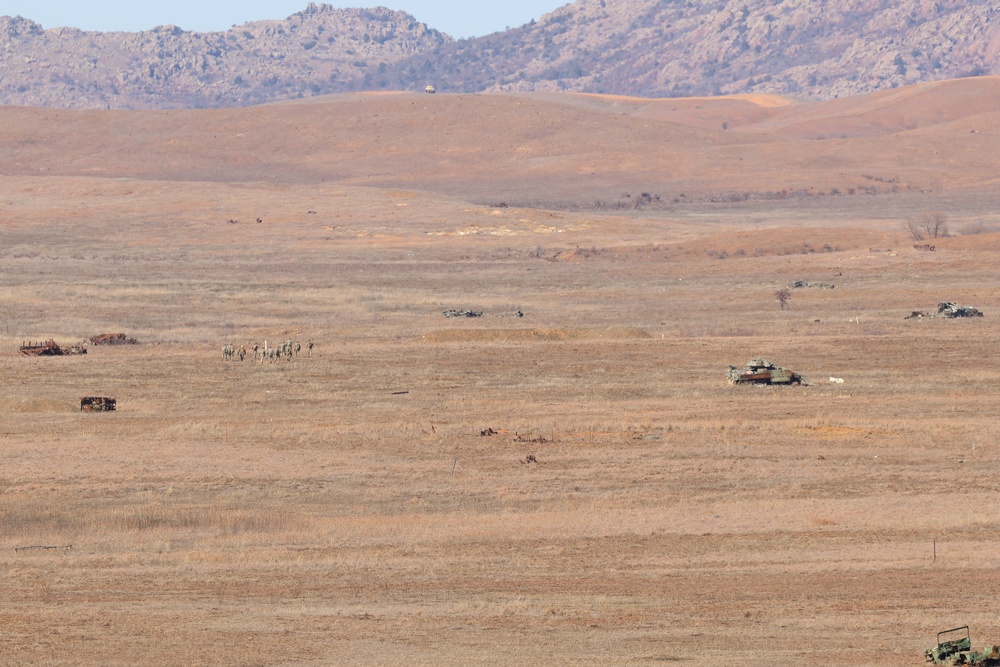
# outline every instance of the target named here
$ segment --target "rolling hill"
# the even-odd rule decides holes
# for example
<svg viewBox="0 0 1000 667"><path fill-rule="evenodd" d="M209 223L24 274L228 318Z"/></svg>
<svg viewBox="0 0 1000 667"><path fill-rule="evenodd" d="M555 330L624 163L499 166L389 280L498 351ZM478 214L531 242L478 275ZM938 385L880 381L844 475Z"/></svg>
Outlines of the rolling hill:
<svg viewBox="0 0 1000 667"><path fill-rule="evenodd" d="M245 108L143 111L69 110L0 107L4 149L0 154L0 174L10 177L41 174L168 181L263 182L306 185L323 183L432 191L483 203L569 208L666 207L678 202L861 196L903 192L930 192L995 185L995 156L1000 149L1000 112L992 104L1000 92L1000 77L979 77L924 84L823 102L801 102L771 95L656 100L583 94L480 94L351 93Z"/></svg>

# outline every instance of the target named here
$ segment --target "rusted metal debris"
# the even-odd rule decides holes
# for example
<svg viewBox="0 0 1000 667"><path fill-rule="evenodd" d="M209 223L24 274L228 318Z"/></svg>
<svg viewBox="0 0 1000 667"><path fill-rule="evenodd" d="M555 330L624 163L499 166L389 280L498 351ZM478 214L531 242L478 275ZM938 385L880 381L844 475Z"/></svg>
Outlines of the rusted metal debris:
<svg viewBox="0 0 1000 667"><path fill-rule="evenodd" d="M25 356L56 356L86 354L88 350L82 345L76 345L65 348L60 347L53 339L49 339L43 342L32 342L22 343L19 349L20 353Z"/></svg>
<svg viewBox="0 0 1000 667"><path fill-rule="evenodd" d="M94 345L138 345L138 340L123 333L104 333L90 338L89 342Z"/></svg>
<svg viewBox="0 0 1000 667"><path fill-rule="evenodd" d="M18 547L14 548L15 552L38 550L72 550L73 544L61 545L56 546L42 545L37 545Z"/></svg>
<svg viewBox="0 0 1000 667"><path fill-rule="evenodd" d="M762 358L758 358L748 362L745 368L741 369L731 365L726 376L732 384L785 385L792 384L809 385L808 381L800 374L778 366Z"/></svg>
<svg viewBox="0 0 1000 667"><path fill-rule="evenodd" d="M80 410L87 412L108 412L116 410L116 399L108 397L103 397L91 396L81 398L81 405Z"/></svg>
<svg viewBox="0 0 1000 667"><path fill-rule="evenodd" d="M442 312L445 317L480 317L483 315L483 311L476 311L465 309L461 310L449 309Z"/></svg>

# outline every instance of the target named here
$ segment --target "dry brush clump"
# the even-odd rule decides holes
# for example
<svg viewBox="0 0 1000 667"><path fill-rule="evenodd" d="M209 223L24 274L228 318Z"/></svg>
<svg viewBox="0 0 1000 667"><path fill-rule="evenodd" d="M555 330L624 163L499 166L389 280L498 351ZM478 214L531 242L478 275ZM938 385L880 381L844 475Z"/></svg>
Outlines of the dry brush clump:
<svg viewBox="0 0 1000 667"><path fill-rule="evenodd" d="M194 506L158 504L148 506L117 509L99 524L104 531L118 533L157 531L164 532L205 533L215 536L234 536L248 534L264 535L289 533L291 528L300 528L303 522L278 510L208 506Z"/></svg>
<svg viewBox="0 0 1000 667"><path fill-rule="evenodd" d="M9 542L29 538L33 539L55 537L59 539L72 541L84 533L91 527L76 507L67 503L55 507L43 504L34 499L18 498L8 491L4 494L3 502L0 506L0 533L5 541Z"/></svg>
<svg viewBox="0 0 1000 667"><path fill-rule="evenodd" d="M949 215L943 211L926 211L906 221L905 227L913 240L917 242L929 239L944 238L950 236L949 229Z"/></svg>
<svg viewBox="0 0 1000 667"><path fill-rule="evenodd" d="M974 220L963 225L958 229L957 234L961 236L966 236L984 234L991 234L1000 231L1000 225L988 223L983 220Z"/></svg>
<svg viewBox="0 0 1000 667"><path fill-rule="evenodd" d="M105 542L110 539L128 540L131 535L147 534L185 536L189 538L224 537L243 535L285 535L306 530L309 525L304 516L292 516L278 509L230 506L213 503L203 505L165 501L149 504L90 499L83 502L62 495L54 506L43 505L36 500L8 492L0 508L0 524L4 541L17 545L27 540L46 540L59 542L76 543L98 540Z"/></svg>

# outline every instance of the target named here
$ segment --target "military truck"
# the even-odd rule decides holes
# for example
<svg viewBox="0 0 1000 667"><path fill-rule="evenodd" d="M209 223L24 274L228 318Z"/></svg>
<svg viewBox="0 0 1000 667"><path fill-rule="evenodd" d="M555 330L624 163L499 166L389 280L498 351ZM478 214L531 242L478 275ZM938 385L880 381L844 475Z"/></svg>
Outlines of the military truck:
<svg viewBox="0 0 1000 667"><path fill-rule="evenodd" d="M794 384L808 384L804 377L795 372L778 366L762 358L757 358L746 363L746 368L738 368L734 366L730 366L727 376L731 384L785 385Z"/></svg>
<svg viewBox="0 0 1000 667"><path fill-rule="evenodd" d="M982 652L973 650L969 628L967 625L943 631L938 633L936 646L925 651L925 657L927 662L937 665L967 665L971 667L993 667L1000 666L1000 646L995 645L984 648Z"/></svg>

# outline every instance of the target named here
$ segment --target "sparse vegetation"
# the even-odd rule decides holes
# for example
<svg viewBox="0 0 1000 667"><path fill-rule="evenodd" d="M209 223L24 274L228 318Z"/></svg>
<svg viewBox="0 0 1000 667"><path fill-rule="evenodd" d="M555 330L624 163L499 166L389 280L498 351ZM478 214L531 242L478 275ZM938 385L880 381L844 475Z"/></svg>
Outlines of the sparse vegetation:
<svg viewBox="0 0 1000 667"><path fill-rule="evenodd" d="M901 177L899 194L832 198L807 195L843 181L844 161L795 173L816 151L793 137L754 138L766 159L736 170L711 119L711 147L656 131L657 123L617 112L613 124L597 99L536 103L527 96L421 97L386 95L296 104L217 112L98 114L4 108L0 158L0 348L8 391L0 397L0 555L5 579L1 663L32 665L197 664L517 665L715 662L728 665L911 663L920 660L927 628L939 627L941 608L992 614L998 538L991 512L1000 460L995 410L1000 394L994 368L995 238L953 239L938 256L913 254L899 222L926 210L945 210L958 221L995 220L991 169L983 154L940 161L941 193L906 191L912 154L895 166L878 136L848 147L860 163L874 155ZM675 206L573 212L520 205L537 200L585 203L667 184L674 160L685 167ZM317 344L307 364L221 361L222 344L311 339ZM733 387L725 381L727 367L762 354L810 379L810 387ZM85 357L21 358L16 351L24 339L71 341L120 330L139 344L93 347ZM985 317L903 319L906 312L965 295L984 305ZM796 291L795 307L776 314L769 293L797 278L838 288ZM563 135L527 143L520 132L541 116ZM82 395L117 397L115 413L80 413ZM423 104L455 105L422 126ZM481 318L444 318L451 307L481 309ZM882 651L887 624L890 617L895 650ZM727 192L751 194L745 200L708 200ZM357 187L358 173L386 180ZM593 168L598 153L615 169ZM712 650L691 649L708 636Z"/></svg>
<svg viewBox="0 0 1000 667"><path fill-rule="evenodd" d="M789 302L791 298L791 293L789 289L785 288L780 288L775 291L774 295L779 304L781 309L784 310L786 306Z"/></svg>
<svg viewBox="0 0 1000 667"><path fill-rule="evenodd" d="M948 215L942 211L926 211L906 221L906 228L914 241L921 241L925 239L932 239L945 237L949 236Z"/></svg>
<svg viewBox="0 0 1000 667"><path fill-rule="evenodd" d="M468 238L426 235L482 214L434 196L340 188L131 183L129 197L104 197L39 252L26 252L28 233L77 203L90 179L49 187L15 178L6 198L21 227L11 231L14 250L0 255L9 349L27 332L134 331L142 345L95 348L83 364L9 363L7 379L19 392L0 403L7 457L0 485L0 552L7 554L8 626L69 630L87 639L73 661L104 665L112 653L140 663L171 648L180 659L230 665L328 658L331 639L360 653L391 626L400 639L450 636L427 659L468 665L489 644L511 642L531 622L553 624L538 661L581 655L574 618L594 619L587 636L611 637L624 628L674 647L688 644L655 628L635 630L635 608L660 618L685 600L692 622L714 629L731 600L705 601L706 585L725 591L739 578L742 603L770 609L775 599L810 594L817 626L838 639L813 649L845 665L864 653L845 642L869 625L821 610L869 599L874 586L895 605L914 604L897 576L916 555L871 550L872 536L926 525L918 503L953 491L957 449L992 429L989 412L955 414L956 395L993 391L992 375L977 366L976 338L962 342L972 353L932 375L911 373L937 355L947 330L911 330L906 348L890 343L908 324L898 319L844 323L859 297L882 309L923 291L908 274L855 263L852 291L833 290L813 306L822 322L767 319L764 303L744 298L762 280L815 266L819 242L796 239L794 226L763 244L743 211L697 233L634 214L647 228L623 246L621 220L564 214L561 245L602 265L536 262L555 255L549 232L518 227L517 236L476 236L476 261L468 261ZM737 395L723 381L726 364L768 347L809 375L812 368L837 368L855 397L819 386L783 395L781 413L765 389ZM311 364L265 365L217 361L219 335L258 340L287 338L292 332L320 343ZM721 226L764 251L760 259L718 263L698 249L699 237ZM178 223L162 230L155 246L131 220L133 200L172 220L193 220L208 199L228 210L215 224ZM121 391L119 413L82 416L74 407L81 386L104 382ZM707 578L666 597L642 575L652 565ZM887 472L893 472L892 496L917 499L880 519L854 512L879 494ZM857 582L817 589L815 577L862 551ZM439 314L442 300L483 303L483 320L445 324ZM5 656L42 663L51 645L22 638L5 646ZM640 644L606 641L599 655L601 664L628 664ZM966 575L989 577L991 561L963 548ZM238 225L241 243L229 246L228 216L253 221L265 209L268 224ZM557 573L601 566L613 554L615 569L596 580ZM381 645L371 664L413 657L413 649ZM325 229L323 203L332 200L350 227ZM989 547L991 531L967 525L963 541ZM27 287L41 276L57 287L40 303ZM988 477L966 481L962 493L991 493ZM877 366L844 367L848 353L876 359ZM283 251L254 261L277 231ZM484 566L492 589L517 592L482 598ZM550 222L550 212L518 210L517 217ZM916 394L927 417L917 425L909 414ZM13 551L15 547L73 544L73 549ZM775 651L762 640L752 650L769 660ZM307 205L318 211L316 223L301 223ZM803 646L796 627L777 633ZM982 447L975 454L991 466L996 454ZM961 511L948 505L944 521L961 520ZM766 577L746 587L748 567ZM794 251L775 265L776 247ZM335 254L317 238L335 236ZM934 614L914 609L914 625ZM156 597L156 606L127 604ZM173 644L180 631L190 649ZM453 635L457 616L467 631Z"/></svg>
<svg viewBox="0 0 1000 667"><path fill-rule="evenodd" d="M989 224L982 220L975 220L964 225L959 229L958 234L963 236L993 233L1000 231L1000 226L993 224Z"/></svg>

